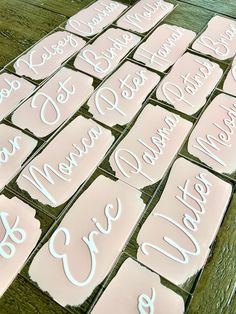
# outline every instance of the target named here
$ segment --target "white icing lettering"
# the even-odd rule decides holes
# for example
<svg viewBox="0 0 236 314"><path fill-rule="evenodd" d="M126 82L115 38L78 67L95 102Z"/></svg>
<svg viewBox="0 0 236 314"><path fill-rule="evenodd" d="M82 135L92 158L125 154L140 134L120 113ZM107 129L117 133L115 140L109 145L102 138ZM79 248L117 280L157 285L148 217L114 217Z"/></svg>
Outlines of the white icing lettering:
<svg viewBox="0 0 236 314"><path fill-rule="evenodd" d="M169 10L169 6L162 0L156 0L152 3L146 3L146 4L142 6L143 12L139 13L129 14L128 12L125 16L125 18L126 22L138 28L139 30L143 31L144 29L142 26L143 22L146 20L150 20L152 19L154 14L161 10L165 12Z"/></svg>
<svg viewBox="0 0 236 314"><path fill-rule="evenodd" d="M65 48L68 44L74 48L78 47L78 42L73 34L67 34L65 37L60 40L55 44L52 44L49 48L44 46L43 49L44 53L41 56L41 62L37 63L34 63L33 56L35 55L36 51L34 48L30 53L28 57L28 60L24 58L27 56L24 56L20 58L16 61L16 66L19 67L21 62L27 65L29 69L33 71L36 74L38 74L38 68L39 68L45 65L47 61L51 60L54 56L58 55L62 55L64 51L64 46Z"/></svg>
<svg viewBox="0 0 236 314"><path fill-rule="evenodd" d="M41 105L40 116L40 117L43 122L44 123L48 125L53 125L57 123L60 119L61 115L60 109L58 105L65 105L69 99L69 97L75 93L75 86L71 85L69 90L66 85L71 79L71 77L68 77L65 81L61 82L58 82L59 87L57 90L57 94L56 101L50 96L42 92L39 92L34 95L31 102L31 106L32 108L36 108L40 105ZM53 109L55 113L55 118L52 120L50 122L47 116L47 111L48 107ZM38 104L38 100L42 99L42 97L44 101L40 104Z"/></svg>
<svg viewBox="0 0 236 314"><path fill-rule="evenodd" d="M151 288L152 294L150 298L147 294L143 294L139 296L138 301L138 306L139 314L154 314L155 312L154 304L156 296L156 293L154 288Z"/></svg>
<svg viewBox="0 0 236 314"><path fill-rule="evenodd" d="M0 148L0 167L3 164L8 162L10 156L14 156L16 153L16 152L20 150L19 140L23 139L20 137L22 136L16 136L12 139L8 140L9 144L11 144L11 150L7 149L6 147Z"/></svg>
<svg viewBox="0 0 236 314"><path fill-rule="evenodd" d="M0 220L5 230L5 234L0 242L0 256L6 259L10 259L14 256L16 252L16 248L15 244L20 244L24 242L26 238L26 234L24 230L21 228L17 227L19 223L19 216L16 216L16 218L13 225L11 227L7 219L9 213L5 212L0 212ZM9 241L11 240L12 242Z"/></svg>
<svg viewBox="0 0 236 314"><path fill-rule="evenodd" d="M194 76L189 73L179 76L182 78L184 87L182 88L179 86L173 83L169 82L165 82L162 86L161 88L164 95L168 101L172 104L183 101L186 104L192 107L194 107L192 103L186 99L186 97L185 93L189 94L190 95L194 95L200 90L203 85L204 87L204 82L211 76L216 67L216 65L210 61L209 60L203 61L199 59L197 59L193 60L203 66L199 68L198 74L197 72Z"/></svg>
<svg viewBox="0 0 236 314"><path fill-rule="evenodd" d="M103 133L100 127L90 128L88 131L88 137L82 137L80 147L76 144L72 144L74 151L69 153L65 158L65 162L60 162L55 168L47 163L43 163L41 171L38 167L30 164L28 169L31 177L27 175L23 175L23 177L33 184L53 205L57 205L57 202L52 195L46 188L42 182L41 182L37 176L38 174L46 180L49 184L54 185L55 181L52 176L49 172L50 171L57 177L62 180L67 182L71 181L70 175L72 175L74 167L78 167L78 159L84 157L84 155L88 154L90 149L94 147L95 143Z"/></svg>
<svg viewBox="0 0 236 314"><path fill-rule="evenodd" d="M133 35L130 33L126 33L121 36L121 39L114 39L110 37L106 38L112 43L112 46L104 51L102 51L99 56L98 54L91 49L86 49L82 50L78 56L78 57L86 62L92 66L95 72L100 73L107 73L110 69L112 65L112 60L114 60L117 56L119 51L121 51L125 48L128 47L129 42L133 40Z"/></svg>
<svg viewBox="0 0 236 314"><path fill-rule="evenodd" d="M101 3L101 6L105 7L102 9L100 9L96 7L93 9L98 12L98 13L93 16L88 22L81 19L77 19L72 17L73 18L69 19L68 24L74 29L78 31L86 36L90 36L94 34L96 27L108 17L116 10L120 7L120 3L114 1L107 4Z"/></svg>
<svg viewBox="0 0 236 314"><path fill-rule="evenodd" d="M108 106L104 109L111 111L111 110L115 110L120 114L123 116L127 116L126 115L119 107L119 99L117 94L115 90L109 87L103 87L99 88L95 95L95 104L98 111L101 115L105 115L105 113L103 109L102 108L102 104L101 100L104 101L105 105L107 105ZM134 98L135 94L139 92L141 86L143 86L147 80L147 77L145 76L146 70L139 70L141 71L137 71L131 81L132 82L131 84L127 82L130 78L130 74L129 74L123 79L119 79L120 82L121 96L127 100L131 100Z"/></svg>
<svg viewBox="0 0 236 314"><path fill-rule="evenodd" d="M212 50L217 56L226 58L230 51L229 48L229 43L235 40L236 32L236 25L234 24L229 24L229 26L225 31L223 34L220 34L218 39L214 40L208 36L207 35L203 35L199 38L198 43Z"/></svg>
<svg viewBox="0 0 236 314"><path fill-rule="evenodd" d="M174 114L170 116L165 117L164 122L167 127L159 128L154 136L151 136L150 141L151 139L151 145L148 144L141 139L136 139L145 149L149 149L143 152L142 157L143 161L149 165L154 166L159 157L164 153L164 149L166 146L166 141L168 141L170 135L179 122L178 116ZM140 174L153 183L155 181L148 174L143 171L142 163L136 154L128 149L119 148L115 151L114 158L116 164L118 168L125 177L130 178L131 174ZM126 166L130 167L130 170L128 171L123 167ZM132 163L130 159L134 161Z"/></svg>
<svg viewBox="0 0 236 314"><path fill-rule="evenodd" d="M96 259L96 255L99 251L94 239L95 236L104 235L109 235L112 231L112 223L116 221L120 218L122 211L122 206L120 198L116 198L117 203L117 207L116 214L112 215L110 211L114 208L112 204L107 204L104 211L107 223L106 229L93 217L92 219L97 229L90 232L88 236L81 237L84 243L85 243L88 249L91 260L91 267L90 271L88 275L84 281L80 281L76 279L72 274L69 265L68 258L66 254L61 254L57 252L54 247L54 243L58 234L62 232L64 234L65 240L64 244L67 246L70 244L70 235L69 230L63 227L57 229L52 236L49 242L49 250L52 256L58 259L62 260L64 272L68 280L74 285L79 287L83 287L89 284L93 278L95 274L97 265Z"/></svg>
<svg viewBox="0 0 236 314"><path fill-rule="evenodd" d="M172 51L172 48L175 47L177 42L183 37L185 30L182 28L175 26L168 26L169 29L173 30L173 32L160 46L157 51L153 52L152 52L147 49L140 46L140 48L136 51L136 55L139 55L147 59L150 63L151 64L156 64L160 66L164 66L166 64L170 64L171 62L168 58Z"/></svg>
<svg viewBox="0 0 236 314"><path fill-rule="evenodd" d="M210 189L212 185L207 179L205 173L201 173L195 177L199 181L194 184L194 189L197 195L197 196L190 192L189 191L189 179L186 180L183 186L178 186L178 187L182 194L175 196L178 201L189 210L191 211L192 215L185 213L183 216L183 226L171 218L165 215L158 212L153 213L153 216L160 217L168 222L177 228L185 234L192 244L194 248L193 250L189 250L181 246L176 242L168 236L164 236L163 240L178 251L182 258L174 255L170 253L162 248L154 244L146 242L142 243L141 248L144 255L149 255L147 248L151 248L157 251L171 259L179 263L184 264L189 264L189 256L197 256L200 254L201 250L200 246L197 240L191 232L198 232L198 226L201 222L201 218L205 213L205 206L207 202L207 197L210 193Z"/></svg>
<svg viewBox="0 0 236 314"><path fill-rule="evenodd" d="M0 89L0 104L2 104L3 100L9 97L13 92L17 90L21 87L21 83L19 81L15 80L9 81L11 80L5 79L3 80L7 83L8 87L9 88L4 88Z"/></svg>

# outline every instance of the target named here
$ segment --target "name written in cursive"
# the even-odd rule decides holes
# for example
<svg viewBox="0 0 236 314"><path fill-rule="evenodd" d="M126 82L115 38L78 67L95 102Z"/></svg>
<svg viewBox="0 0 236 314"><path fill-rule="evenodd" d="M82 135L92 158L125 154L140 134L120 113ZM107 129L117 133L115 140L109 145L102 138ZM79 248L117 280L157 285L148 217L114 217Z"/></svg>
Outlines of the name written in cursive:
<svg viewBox="0 0 236 314"><path fill-rule="evenodd" d="M182 225L170 217L164 214L158 212L154 212L153 216L166 221L181 231L186 238L186 241L190 241L192 245L192 250L182 247L177 241L177 237L172 238L168 236L163 236L163 240L173 248L177 250L176 255L171 253L159 246L153 243L145 242L141 244L141 250L143 254L148 255L150 254L149 251L151 249L160 253L164 255L174 261L183 264L189 264L189 256L198 256L201 252L201 248L198 240L194 237L194 233L198 232L198 226L201 222L201 217L205 215L206 210L205 207L207 203L207 197L210 193L212 185L207 178L207 174L201 173L194 177L198 180L193 186L196 193L190 192L193 188L189 187L190 181L188 178L182 186L177 186L182 195L176 195L175 198L192 214L185 213L182 218Z"/></svg>
<svg viewBox="0 0 236 314"><path fill-rule="evenodd" d="M230 42L235 41L236 31L236 24L229 24L229 27L225 30L223 34L220 34L218 39L215 40L208 36L207 35L203 35L198 39L198 43L208 48L214 52L217 56L225 58L229 55L230 51L230 50L229 46Z"/></svg>
<svg viewBox="0 0 236 314"><path fill-rule="evenodd" d="M9 221L8 216L10 215L6 212L1 211L3 212L0 212L0 225L2 224L5 231L5 235L3 237L0 242L0 257L2 257L6 259L10 259L14 257L16 252L16 244L20 244L24 242L26 238L26 234L24 230L23 229L18 227L19 221L19 216L16 216L16 218L12 226L11 227Z"/></svg>
<svg viewBox="0 0 236 314"><path fill-rule="evenodd" d="M196 137L197 144L194 144L193 147L200 151L211 158L218 163L223 166L227 166L224 160L217 155L217 152L220 152L222 148L227 147L225 148L229 148L232 146L231 139L234 134L234 130L236 125L235 121L236 119L236 103L229 108L222 104L218 105L227 113L227 117L223 118L223 126L217 123L212 123L219 132L216 136L207 133L204 137Z"/></svg>
<svg viewBox="0 0 236 314"><path fill-rule="evenodd" d="M179 123L179 118L176 114L172 114L164 118L165 127L157 129L156 135L151 136L150 140L151 144L148 143L140 138L137 139L138 143L145 149L142 154L142 159L141 161L138 156L132 151L128 149L124 148L119 148L115 151L114 155L114 159L117 166L120 171L126 178L130 178L134 174L140 174L152 183L156 181L143 170L142 160L146 163L151 166L155 166L156 162L159 158L164 152L166 146L171 134ZM128 166L129 171L126 170ZM133 162L129 161L133 159Z"/></svg>
<svg viewBox="0 0 236 314"><path fill-rule="evenodd" d="M155 0L155 1L147 3L141 6L142 12L135 13L133 14L127 13L125 16L125 21L130 24L142 31L145 29L142 25L143 23L144 25L146 20L152 20L154 15L159 11L163 11L164 12L169 11L169 7L167 3L166 3L162 0Z"/></svg>
<svg viewBox="0 0 236 314"><path fill-rule="evenodd" d="M91 17L89 21L84 21L83 19L79 18L73 17L69 19L68 24L74 29L78 31L86 36L90 36L94 34L95 34L96 27L121 6L118 2L113 1L107 4L105 3L101 3L102 8L94 7L94 11L98 12L92 17Z"/></svg>
<svg viewBox="0 0 236 314"><path fill-rule="evenodd" d="M62 55L64 53L65 47L69 45L74 48L78 47L78 42L73 34L67 34L66 36L62 38L56 43L51 44L50 47L43 47L43 52L40 57L37 56L37 50L33 49L30 53L27 59L26 58L25 60L26 56L24 56L20 58L16 61L16 67L19 67L21 63L23 63L27 65L29 69L33 71L36 74L38 74L38 68L40 68L43 66L54 57L58 55ZM39 58L42 60L38 63L37 64Z"/></svg>
<svg viewBox="0 0 236 314"><path fill-rule="evenodd" d="M4 100L4 99L8 98L13 92L18 90L21 86L21 83L17 80L13 80L11 81L7 79L5 79L3 80L7 83L8 87L7 87L0 89L0 103L1 105Z"/></svg>
<svg viewBox="0 0 236 314"><path fill-rule="evenodd" d="M106 50L101 52L100 55L91 49L83 49L78 56L81 59L91 65L94 71L101 74L103 73L107 73L110 69L112 65L112 61L117 57L119 52L128 47L130 42L133 40L133 35L130 33L123 33L120 39L112 38L108 36L107 38L111 44L111 47L107 48Z"/></svg>
<svg viewBox="0 0 236 314"><path fill-rule="evenodd" d="M53 205L57 205L57 201L47 189L38 177L38 175L45 179L50 185L54 185L55 181L52 176L53 175L59 179L65 182L69 182L73 179L71 177L73 173L74 168L79 166L78 159L82 158L90 152L88 151L95 146L95 141L97 141L103 133L102 129L98 126L89 129L87 133L88 136L81 139L80 144L72 144L73 151L69 152L64 161L59 162L55 167L47 163L43 163L41 169L40 169L32 164L28 165L28 169L30 176L24 174L23 177L33 184Z"/></svg>
<svg viewBox="0 0 236 314"><path fill-rule="evenodd" d="M70 89L66 86L71 79L71 77L66 78L63 82L59 81L58 83L59 87L58 86L57 92L56 101L50 96L49 95L42 92L39 92L34 95L31 102L31 107L35 109L39 106L41 106L40 113L40 117L43 123L47 124L48 125L53 125L57 123L60 119L61 115L61 110L59 106L61 105L65 105L68 101L70 96L75 94L75 87L74 85L70 85ZM52 108L53 112L54 110L55 116L53 120L49 120L48 114L47 113L47 109L50 113Z"/></svg>
<svg viewBox="0 0 236 314"><path fill-rule="evenodd" d="M126 116L125 112L120 109L119 97L116 91L110 87L102 87L98 89L95 95L95 104L98 111L101 115L105 115L104 108L103 110L102 106L107 105L105 109L110 111L115 110L123 116ZM121 91L121 96L126 100L132 100L135 96L135 94L139 92L140 88L144 85L147 80L147 76L145 74L148 72L145 70L141 70L136 72L132 79L130 74L126 74L125 78L119 79L120 84L119 87Z"/></svg>
<svg viewBox="0 0 236 314"><path fill-rule="evenodd" d="M160 45L158 49L154 52L149 51L148 49L141 46L139 48L134 55L138 55L148 60L148 61L151 65L155 64L161 66L171 64L171 62L168 58L171 53L173 49L173 47L176 47L177 43L184 35L185 30L183 28L175 26L167 26L167 28L173 31L169 37Z"/></svg>
<svg viewBox="0 0 236 314"><path fill-rule="evenodd" d="M183 87L168 81L164 82L161 87L163 93L167 100L172 104L176 102L183 102L189 106L194 107L194 106L190 101L186 99L186 94L193 96L198 93L205 84L205 83L212 74L216 68L216 64L208 60L204 61L198 59L194 59L195 62L202 65L196 74L192 75L189 73L179 76L182 80Z"/></svg>
<svg viewBox="0 0 236 314"><path fill-rule="evenodd" d="M106 227L104 227L98 222L96 218L92 218L93 223L95 224L96 230L92 230L87 236L83 236L82 240L85 244L89 252L90 262L87 263L91 265L89 273L83 281L77 280L70 270L69 261L67 254L59 253L55 250L54 244L59 233L63 233L65 239L64 244L66 246L70 245L70 233L68 229L63 227L57 229L54 233L49 241L49 251L53 257L57 259L62 260L64 272L68 280L74 285L78 287L83 287L89 284L92 280L96 272L97 262L96 255L100 253L95 241L95 237L104 236L109 235L112 231L112 224L116 221L120 219L122 212L122 206L120 198L116 198L117 207L115 215L110 212L114 209L113 204L108 203L105 207L104 213L106 218Z"/></svg>
<svg viewBox="0 0 236 314"><path fill-rule="evenodd" d="M8 142L11 146L11 149L9 149L5 147L0 148L0 166L8 162L9 158L10 157L15 155L17 151L21 150L20 149L19 140L23 139L22 138L21 136L16 136L12 139L9 139Z"/></svg>

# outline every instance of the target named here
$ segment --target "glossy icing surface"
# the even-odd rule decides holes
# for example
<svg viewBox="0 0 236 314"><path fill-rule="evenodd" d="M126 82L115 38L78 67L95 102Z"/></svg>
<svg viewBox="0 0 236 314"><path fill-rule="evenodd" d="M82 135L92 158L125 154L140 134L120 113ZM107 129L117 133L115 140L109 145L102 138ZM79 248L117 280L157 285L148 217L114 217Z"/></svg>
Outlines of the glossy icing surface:
<svg viewBox="0 0 236 314"><path fill-rule="evenodd" d="M40 154L35 157L24 169L21 173L16 182L20 189L27 191L33 199L35 199L44 204L48 204L54 207L56 207L67 201L94 170L103 158L106 152L114 140L110 130L105 129L93 121L79 116L59 133Z"/></svg>
<svg viewBox="0 0 236 314"><path fill-rule="evenodd" d="M139 264L130 258L128 258L122 265L116 276L112 280L91 313L94 314L104 314L113 313L118 314L129 313L136 314L152 313L169 314L173 313L180 314L184 313L184 303L182 297L177 294L163 285L161 284L159 276Z"/></svg>
<svg viewBox="0 0 236 314"><path fill-rule="evenodd" d="M141 33L144 33L148 31L153 27L166 15L171 12L174 6L172 3L167 2L163 0L140 0L132 7L117 21L117 25L123 28Z"/></svg>
<svg viewBox="0 0 236 314"><path fill-rule="evenodd" d="M159 83L160 77L156 74L139 65L127 61L116 71L96 90L88 101L89 110L93 115L94 118L107 125L112 126L117 124L122 125L127 124L131 120L141 107L145 99L155 86Z"/></svg>
<svg viewBox="0 0 236 314"><path fill-rule="evenodd" d="M23 163L27 158L33 151L37 144L37 141L21 131L17 129L4 124L0 124L0 132L1 136L0 141L0 189L2 189L16 174L21 167Z"/></svg>
<svg viewBox="0 0 236 314"><path fill-rule="evenodd" d="M135 124L123 140L116 147L109 160L112 168L118 178L139 189L153 184L159 181L166 171L169 164L173 159L178 151L191 128L192 123L169 111L158 106L153 106L149 103L144 109Z"/></svg>
<svg viewBox="0 0 236 314"><path fill-rule="evenodd" d="M23 266L28 256L35 246L41 234L40 225L39 221L34 218L35 214L35 210L15 197L10 199L1 194L0 199L0 273L1 277L0 286L0 297L2 295L11 283Z"/></svg>
<svg viewBox="0 0 236 314"><path fill-rule="evenodd" d="M145 42L141 44L135 52L133 57L134 59L143 62L147 66L151 68L161 72L165 71L177 61L182 55L186 50L196 35L196 33L190 30L179 27L174 25L166 24L162 24L151 34Z"/></svg>
<svg viewBox="0 0 236 314"><path fill-rule="evenodd" d="M211 19L206 29L193 44L192 48L204 54L210 55L215 58L221 60L225 60L231 58L235 55L236 51L236 23L234 20L221 16L216 16Z"/></svg>
<svg viewBox="0 0 236 314"><path fill-rule="evenodd" d="M30 273L36 282L30 282L26 266L1 300L0 307L3 313L59 312L90 313L92 303L100 295L100 300L94 310L100 313L124 313L128 312L146 314L184 312L184 301L170 290L180 291L188 305L191 300L190 312L198 313L233 312L234 280L233 268L235 257L233 230L234 201L229 207L216 243L211 244L225 213L230 193L229 176L232 184L235 180L235 166L230 154L234 154L235 100L222 97L207 116L207 111L212 105L204 106L208 96L220 93L212 93L220 79L220 68L212 66L208 61L221 65L225 75L227 66L232 65L224 84L224 92L234 95L234 52L235 27L230 18L212 18L212 33L207 29L200 45L210 51L196 69L194 62L182 62L182 71L174 72L173 79L184 79L174 85L170 82L165 87L168 104L187 114L195 114L202 108L203 114L199 120L189 118L197 129L192 143L192 157L196 156L201 167L188 163L200 171L195 173L184 163L179 163L171 169L171 162L187 137L192 124L164 108L167 115L160 111L147 115L145 110L147 94L157 85L159 78L152 69L158 70L163 81L167 78L166 72L182 56L195 34L191 29L200 34L208 21L214 15L213 8L233 17L232 4L198 1L197 6L188 3L157 1L137 1L123 17L119 16L127 6L111 0L99 0L77 14L78 8L84 7L89 1L77 1L65 0L66 4L53 1L37 3L5 2L1 15L2 54L0 58L1 68L6 57L22 51L68 17L73 16L67 22L67 32L61 31L62 36L57 38L50 35L41 41L40 50L19 57L20 71L34 80L49 76L68 60L66 67L51 77L47 86L38 81L41 93L33 101L34 108L22 100L31 96L34 85L16 75L6 77L0 76L0 120L15 110L17 120L10 120L12 115L6 118L23 129L29 128L38 137L52 135L51 139L43 138L48 145L42 145L29 165L24 163L22 190L18 189L14 179L7 187L29 202L39 200L37 216L42 223L43 235L59 210L64 216L59 227L57 221L52 227L45 251L40 242L36 249L40 249L33 262ZM140 216L144 213L144 204L158 185L147 186L160 177L168 181L166 186L160 185L157 192L159 196L164 188L160 204L164 208L157 211L155 217L163 221L158 228L154 224L152 237L143 249L152 261L157 261L158 248L164 248L166 259L172 257L172 261L164 263L157 262L161 272L177 284L196 273L209 258L202 276L197 276L183 284L183 288L194 293L193 300L177 287L161 279L170 289L163 286L155 273L147 271L153 275L153 285L149 275L141 271L141 266L135 262L126 268L122 281L117 280L116 288L110 293L109 287L104 291L106 274L111 275L116 258L122 250ZM9 265L26 241L32 240L31 250L36 246L35 233L38 226L37 221L34 230L29 232L33 239L24 238L25 225L21 218L28 217L26 207L19 221L19 204L14 203L13 217L5 215L9 205L5 203L0 220L0 260L8 259L4 266L11 276L0 282L0 294L5 290L27 260L28 253L10 269ZM120 149L115 160L125 180L114 182L103 177L94 179L101 170L97 168L114 139L109 130L102 126L102 134L95 121L86 119L90 124L85 124L83 118L74 124L70 117L83 105L83 115L87 115L87 105L86 100L93 90L92 86L99 87L90 99L89 108L96 120L112 127L118 125L112 133L126 135L120 144L131 134L129 148ZM2 186L12 178L25 158L25 143L32 147L37 142L16 129L14 134L9 132L11 128L0 131L2 140L1 153ZM91 77L82 72L73 72L72 57L79 52L73 45L78 36L92 36L91 46L100 40L97 50L89 49L84 56L84 61L89 64ZM114 28L117 17L127 31L128 36L103 37L103 30L109 25ZM80 196L72 207L70 203L63 205L87 178L91 184ZM136 258L137 248L136 235L129 244L128 252ZM210 166L223 174L222 180L206 171ZM141 65L131 63L135 49L139 54ZM129 36L133 30L138 32L141 38L131 41ZM162 242L155 243L158 233L165 226ZM172 174L178 170L183 181L172 180ZM174 194L182 206L170 206ZM178 267L171 267L171 262L183 266L179 274L173 273ZM194 106L188 110L178 105L182 101ZM207 60L208 54L225 61L221 62ZM154 103L168 109L165 99ZM111 171L107 159L102 165L104 170ZM68 120L67 134L64 128L56 129ZM143 190L150 195L141 194L139 186L148 187ZM34 227L33 211L28 223ZM111 75L107 80L100 82L90 77L101 79ZM190 157L185 145L181 153ZM13 18L14 13L18 21L15 29ZM144 147L141 152L136 146L137 142ZM141 230L151 232L144 224ZM60 206L56 209L43 205ZM178 214L182 214L182 220L178 221ZM186 27L186 31L174 25ZM12 71L12 63L6 69ZM51 143L54 133L59 132ZM171 175L168 180L167 174L170 169ZM215 208L214 217L209 216ZM73 307L63 308L67 303ZM140 50L136 49L141 39ZM208 231L203 238L204 228ZM82 48L87 44L80 42ZM124 254L118 261L119 266ZM4 44L13 41L13 45ZM12 194L4 190L5 195ZM21 134L25 136L21 142ZM146 181L138 178L145 177Z"/></svg>
<svg viewBox="0 0 236 314"><path fill-rule="evenodd" d="M14 67L17 74L23 76L23 75L35 80L41 80L47 77L57 70L61 65L65 61L84 46L86 42L82 39L68 32L64 31L57 31L43 39L23 55L18 58L14 64Z"/></svg>
<svg viewBox="0 0 236 314"><path fill-rule="evenodd" d="M137 240L139 247L137 255L137 259L172 282L178 285L182 285L202 268L205 263L210 251L210 246L214 240L217 233L227 207L232 191L232 186L215 176L205 169L191 163L183 158L179 158L174 164L172 168L166 185L159 201L143 225L138 235Z"/></svg>
<svg viewBox="0 0 236 314"><path fill-rule="evenodd" d="M191 115L197 112L205 105L207 97L213 91L220 79L223 73L223 71L218 64L213 62L208 59L186 52L175 64L170 72L161 82L157 89L156 94L157 99L168 103L174 106L178 110L184 113Z"/></svg>
<svg viewBox="0 0 236 314"><path fill-rule="evenodd" d="M85 74L67 68L63 68L58 72L31 97L18 108L12 115L12 122L23 129L29 129L36 137L44 137L48 135L58 128L63 122L79 109L79 108L86 100L93 91L93 79Z"/></svg>
<svg viewBox="0 0 236 314"><path fill-rule="evenodd" d="M82 49L75 59L74 66L78 69L83 71L97 78L102 79L116 68L119 63L125 56L141 39L140 37L130 32L126 31L116 28L110 28L102 34L91 44L87 45L84 49Z"/></svg>
<svg viewBox="0 0 236 314"><path fill-rule="evenodd" d="M25 98L35 89L35 85L22 78L20 78L12 74L7 73L4 73L0 74L0 119L4 118L6 116L18 106L21 101Z"/></svg>
<svg viewBox="0 0 236 314"><path fill-rule="evenodd" d="M190 136L188 143L188 149L189 153L195 156L207 165L214 169L216 171L221 173L232 174L236 169L235 155L236 145L235 121L236 117L236 98L224 94L220 94L215 97L206 109Z"/></svg>
<svg viewBox="0 0 236 314"><path fill-rule="evenodd" d="M96 287L103 280L110 270L125 244L133 228L143 211L145 206L140 197L141 193L134 189L119 181L114 182L103 176L99 176L77 200L70 209L54 233L49 240L36 255L30 267L29 272L31 279L37 282L41 289L48 292L53 298L63 306L68 305L76 306L84 302Z"/></svg>
<svg viewBox="0 0 236 314"><path fill-rule="evenodd" d="M107 0L100 0L96 1L88 7L80 11L76 14L69 18L66 25L65 29L82 36L92 36L100 32L104 28L108 25L112 23L127 7L126 5L115 1Z"/></svg>

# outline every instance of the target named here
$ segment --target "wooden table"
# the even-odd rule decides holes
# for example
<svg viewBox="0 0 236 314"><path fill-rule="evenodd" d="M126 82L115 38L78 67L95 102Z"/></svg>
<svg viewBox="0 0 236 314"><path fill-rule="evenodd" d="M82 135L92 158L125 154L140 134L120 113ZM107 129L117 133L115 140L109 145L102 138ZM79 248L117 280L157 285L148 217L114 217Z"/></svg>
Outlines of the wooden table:
<svg viewBox="0 0 236 314"><path fill-rule="evenodd" d="M0 0L0 70L21 53L63 22L69 17L92 1L90 0ZM232 201L219 232L210 257L205 268L192 292L193 296L192 300L188 309L188 313L205 314L227 314L236 313L236 300L235 296L236 282L236 195ZM4 295L0 300L0 314L29 314L40 313L44 314L59 313L69 313L69 311L61 307L50 298L34 286L20 274L19 275ZM184 14L184 12L194 11L198 16L211 17L215 12L227 15L236 18L236 0L182 0L176 14L179 14L180 22L187 18L194 18ZM45 228L50 225L50 217L45 218Z"/></svg>

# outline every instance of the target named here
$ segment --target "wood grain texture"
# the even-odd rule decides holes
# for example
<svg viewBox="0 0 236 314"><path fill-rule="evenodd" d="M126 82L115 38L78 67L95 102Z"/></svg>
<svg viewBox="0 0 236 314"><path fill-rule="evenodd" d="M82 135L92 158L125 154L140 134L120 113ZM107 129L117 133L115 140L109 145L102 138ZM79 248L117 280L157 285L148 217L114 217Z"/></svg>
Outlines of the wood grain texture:
<svg viewBox="0 0 236 314"><path fill-rule="evenodd" d="M83 8L85 7L93 1L91 0L49 0L45 1L41 0L22 0L25 2L51 11L56 13L65 15L65 16L69 17L73 15Z"/></svg>
<svg viewBox="0 0 236 314"><path fill-rule="evenodd" d="M0 46L1 50L0 57L0 67L4 66L43 37L49 32L55 28L64 21L67 19L64 16L36 7L19 0L0 0Z"/></svg>
<svg viewBox="0 0 236 314"><path fill-rule="evenodd" d="M168 23L172 24L189 29L190 29L198 33L205 27L208 22L214 15L214 13L208 10L203 9L205 8L197 7L193 6L186 3L179 3L179 4L165 19L165 23ZM196 16L200 16L202 18L196 18Z"/></svg>
<svg viewBox="0 0 236 314"><path fill-rule="evenodd" d="M217 236L215 244L209 259L194 291L192 300L188 310L188 314L234 314L236 311L236 248L236 195L234 197L224 219L223 223Z"/></svg>
<svg viewBox="0 0 236 314"><path fill-rule="evenodd" d="M53 29L60 25L68 17L72 15L92 1L87 0L0 0L0 68L5 66L9 62L44 36ZM188 314L236 314L236 303L235 293L236 281L236 233L235 229L236 215L236 195L235 195L218 235L210 258L193 292L193 297L188 310ZM26 279L19 275L4 295L0 300L0 314L32 314L36 313L43 314L65 314L70 312L57 304L49 297L43 293ZM236 0L180 0L179 5L164 21L186 27L199 33L216 11L236 18ZM52 223L52 219L38 211L38 217L41 221L44 232L46 232ZM122 2L132 4L133 0L124 0ZM133 253L131 255L135 254L135 249L132 247ZM87 306L82 311L86 311Z"/></svg>
<svg viewBox="0 0 236 314"><path fill-rule="evenodd" d="M179 1L185 2L198 6L206 8L213 11L217 13L223 14L236 18L236 1L234 0L181 0Z"/></svg>

